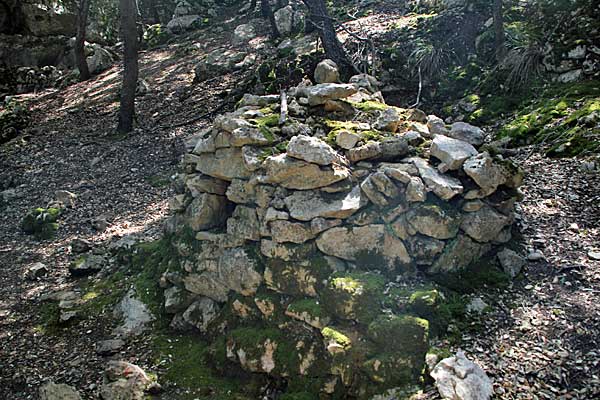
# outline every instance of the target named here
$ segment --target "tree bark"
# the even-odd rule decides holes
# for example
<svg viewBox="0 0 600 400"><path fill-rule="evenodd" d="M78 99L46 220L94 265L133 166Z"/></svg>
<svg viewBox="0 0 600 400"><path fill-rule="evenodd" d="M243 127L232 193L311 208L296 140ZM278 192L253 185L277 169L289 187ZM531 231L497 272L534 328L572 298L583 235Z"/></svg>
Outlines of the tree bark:
<svg viewBox="0 0 600 400"><path fill-rule="evenodd" d="M279 38L280 34L277 27L273 11L270 4L269 0L261 0L261 12L263 17L269 21L271 28L271 32L272 38Z"/></svg>
<svg viewBox="0 0 600 400"><path fill-rule="evenodd" d="M89 79L91 75L90 74L85 55L85 45L86 29L89 10L90 0L80 0L78 6L76 39L74 48L75 62L79 72L80 81L84 81Z"/></svg>
<svg viewBox="0 0 600 400"><path fill-rule="evenodd" d="M504 58L506 54L505 39L504 23L503 18L503 4L502 0L494 0L493 5L493 21L495 36L495 55L497 62L501 62Z"/></svg>
<svg viewBox="0 0 600 400"><path fill-rule="evenodd" d="M350 61L340 42L337 37L336 31L324 0L302 0L307 7L310 14L308 23L313 23L318 30L327 57L335 62L340 69L342 76L348 77L356 71L353 65Z"/></svg>
<svg viewBox="0 0 600 400"><path fill-rule="evenodd" d="M136 22L137 12L136 0L119 0L120 11L121 27L124 44L124 56L123 60L124 66L123 78L121 94L119 118L117 130L121 133L125 133L130 132L133 128L133 122L135 111L135 94L138 77L138 43Z"/></svg>

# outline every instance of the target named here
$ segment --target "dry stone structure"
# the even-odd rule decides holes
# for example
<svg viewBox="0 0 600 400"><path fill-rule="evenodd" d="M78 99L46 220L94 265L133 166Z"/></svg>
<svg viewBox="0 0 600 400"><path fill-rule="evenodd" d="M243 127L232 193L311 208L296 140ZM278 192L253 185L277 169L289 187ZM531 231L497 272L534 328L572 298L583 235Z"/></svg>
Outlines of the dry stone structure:
<svg viewBox="0 0 600 400"><path fill-rule="evenodd" d="M513 207L523 175L517 166L485 150L483 130L464 123L451 126L416 109L403 109L386 105L375 91L377 80L362 74L345 83L304 84L288 90L285 103L278 95L245 95L234 112L216 117L213 126L190 143L190 152L185 155L179 193L170 201L173 214L167 226L180 260L162 276L166 312L173 314L172 327L194 329L211 339L215 364L223 367L235 365L249 372L267 374L287 381L288 390L334 398L341 396L370 398L387 390L415 385L423 371L429 336L443 333L447 324L444 297L436 281L442 283L486 257L491 257L509 241L514 220Z"/></svg>

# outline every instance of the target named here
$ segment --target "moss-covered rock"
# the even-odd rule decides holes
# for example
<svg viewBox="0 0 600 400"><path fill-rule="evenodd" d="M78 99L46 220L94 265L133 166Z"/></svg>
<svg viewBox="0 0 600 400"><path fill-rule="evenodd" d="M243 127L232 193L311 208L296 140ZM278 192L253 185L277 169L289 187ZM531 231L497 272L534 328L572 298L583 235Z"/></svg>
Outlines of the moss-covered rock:
<svg viewBox="0 0 600 400"><path fill-rule="evenodd" d="M289 304L285 313L286 315L296 319L302 321L315 328L320 329L324 328L330 321L330 317L325 313L324 309L318 300L313 298L309 298L305 299L299 299Z"/></svg>
<svg viewBox="0 0 600 400"><path fill-rule="evenodd" d="M377 346L382 352L397 354L408 357L416 363L423 363L428 347L429 327L429 321L420 318L408 315L402 315L400 316L380 316L368 326L368 336Z"/></svg>
<svg viewBox="0 0 600 400"><path fill-rule="evenodd" d="M330 267L324 259L321 257L310 260L286 262L280 259L270 259L266 261L266 266L264 274L265 282L269 288L278 292L295 296L305 296L316 297L318 293L321 289L323 280L327 278L331 272Z"/></svg>
<svg viewBox="0 0 600 400"><path fill-rule="evenodd" d="M324 306L334 318L345 320L353 320L365 324L367 324L375 318L380 312L385 280L383 276L373 273L335 273L329 280L327 285L324 289L321 296Z"/></svg>
<svg viewBox="0 0 600 400"><path fill-rule="evenodd" d="M34 235L37 239L48 239L53 237L59 226L57 220L61 213L61 209L59 208L49 207L51 208L37 208L30 211L23 219L21 223L21 228L25 233Z"/></svg>

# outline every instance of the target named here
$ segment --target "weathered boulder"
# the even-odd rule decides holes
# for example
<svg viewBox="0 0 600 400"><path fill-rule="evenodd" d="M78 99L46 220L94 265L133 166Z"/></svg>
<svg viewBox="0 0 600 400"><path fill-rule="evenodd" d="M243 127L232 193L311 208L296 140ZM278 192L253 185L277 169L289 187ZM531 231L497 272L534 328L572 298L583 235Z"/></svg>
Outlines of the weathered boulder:
<svg viewBox="0 0 600 400"><path fill-rule="evenodd" d="M357 92L357 90L355 86L348 84L327 83L324 83L309 87L306 91L309 105L314 106L325 104L327 100L343 99Z"/></svg>
<svg viewBox="0 0 600 400"><path fill-rule="evenodd" d="M208 330L209 324L217 318L220 310L220 306L210 298L204 297L197 300L190 305L189 306L182 315L184 320L189 324L197 328L200 332L204 333Z"/></svg>
<svg viewBox="0 0 600 400"><path fill-rule="evenodd" d="M304 24L304 15L302 12L294 10L294 8L290 5L281 8L274 12L275 23L280 34L284 35L288 35L296 31L301 29Z"/></svg>
<svg viewBox="0 0 600 400"><path fill-rule="evenodd" d="M200 15L186 15L177 17L170 20L167 25L168 30L174 33L181 33L190 30L194 29L200 24L202 19Z"/></svg>
<svg viewBox="0 0 600 400"><path fill-rule="evenodd" d="M341 130L337 132L336 139L336 143L340 148L348 150L354 148L361 138L358 134L345 130Z"/></svg>
<svg viewBox="0 0 600 400"><path fill-rule="evenodd" d="M456 122L451 125L451 130L446 134L450 137L467 142L474 146L479 146L483 144L485 137L484 131L479 128L464 122Z"/></svg>
<svg viewBox="0 0 600 400"><path fill-rule="evenodd" d="M443 200L448 200L463 192L464 188L458 179L440 173L424 160L419 158L412 158L411 160L417 168L421 177L429 191L431 191Z"/></svg>
<svg viewBox="0 0 600 400"><path fill-rule="evenodd" d="M239 45L244 44L248 42L256 36L256 32L254 26L251 24L241 24L234 29L232 40L233 45Z"/></svg>
<svg viewBox="0 0 600 400"><path fill-rule="evenodd" d="M406 219L413 229L422 234L438 239L448 239L456 236L461 225L461 215L449 207L443 207L432 204L423 204L415 208L409 210L406 215Z"/></svg>
<svg viewBox="0 0 600 400"><path fill-rule="evenodd" d="M456 272L464 269L480 258L492 248L489 244L480 244L474 241L466 235L460 234L455 238L447 243L442 253L428 270L431 273L443 273Z"/></svg>
<svg viewBox="0 0 600 400"><path fill-rule="evenodd" d="M448 170L458 170L468 158L479 154L473 146L466 142L438 134L433 139L431 147L431 155L439 159L442 163L438 168L441 172L445 172Z"/></svg>
<svg viewBox="0 0 600 400"><path fill-rule="evenodd" d="M53 382L50 382L45 384L40 387L39 392L40 400L81 400L81 397L77 390L71 386L64 384L57 384Z"/></svg>
<svg viewBox="0 0 600 400"><path fill-rule="evenodd" d="M125 337L132 336L137 336L149 328L148 324L150 324L155 318L144 303L137 298L134 291L130 290L124 297L115 310L115 314L123 319L123 323L114 330L114 334Z"/></svg>
<svg viewBox="0 0 600 400"><path fill-rule="evenodd" d="M390 107L382 111L379 116L375 122L374 127L379 130L388 131L393 133L397 131L401 120L400 116L396 109Z"/></svg>
<svg viewBox="0 0 600 400"><path fill-rule="evenodd" d="M343 227L338 227L327 230L317 238L316 242L317 246L323 253L343 259L356 262L357 258L367 257L371 254L378 255L382 258L379 268L386 269L393 269L396 264L406 264L410 262L410 258L406 249L402 241L389 234L384 225L368 225L351 228Z"/></svg>
<svg viewBox="0 0 600 400"><path fill-rule="evenodd" d="M459 351L455 356L443 359L434 367L430 374L435 381L435 385L442 398L454 400L489 400L493 394L493 389L492 382L480 366L467 359L463 352Z"/></svg>
<svg viewBox="0 0 600 400"><path fill-rule="evenodd" d="M268 157L264 162L264 167L266 174L266 183L278 184L288 189L305 190L314 189L331 185L332 184L349 178L350 174L349 170L345 167L335 165L321 168L318 165L293 158L284 153L280 155Z"/></svg>
<svg viewBox="0 0 600 400"><path fill-rule="evenodd" d="M199 155L196 167L198 171L210 176L223 180L230 181L234 178L247 179L251 176L251 172L246 167L242 155L242 150L239 148L222 148L217 150L213 153L204 153Z"/></svg>
<svg viewBox="0 0 600 400"><path fill-rule="evenodd" d="M472 157L465 161L463 168L466 174L474 180L481 189L483 196L487 196L494 192L500 185L505 185L512 188L516 188L522 183L523 177L523 172L517 167L509 161L504 161L494 160L487 152L483 152Z"/></svg>
<svg viewBox="0 0 600 400"><path fill-rule="evenodd" d="M304 135L299 135L291 138L287 147L287 154L292 157L309 162L325 166L342 161L337 152L327 144L318 138Z"/></svg>
<svg viewBox="0 0 600 400"><path fill-rule="evenodd" d="M525 259L516 252L508 248L506 248L496 254L499 261L501 267L503 271L513 279L519 274L526 263Z"/></svg>
<svg viewBox="0 0 600 400"><path fill-rule="evenodd" d="M340 81L340 77L339 70L337 64L333 61L329 59L326 59L317 64L314 75L315 81L318 83L336 83Z"/></svg>
<svg viewBox="0 0 600 400"><path fill-rule="evenodd" d="M354 187L349 193L345 193L329 195L328 194L312 191L297 191L285 198L285 202L286 206L290 212L291 217L303 221L310 221L318 217L329 218L346 218L353 214L361 208L366 205L367 201L362 195L359 187Z"/></svg>
<svg viewBox="0 0 600 400"><path fill-rule="evenodd" d="M497 238L505 226L509 225L512 221L511 219L488 206L483 206L482 208L476 211L468 213L464 216L461 225L461 229L472 238L479 242L488 242Z"/></svg>
<svg viewBox="0 0 600 400"><path fill-rule="evenodd" d="M185 212L185 218L190 228L196 231L204 230L223 225L228 217L228 210L227 199L223 196L216 195L208 193L202 193L191 201Z"/></svg>

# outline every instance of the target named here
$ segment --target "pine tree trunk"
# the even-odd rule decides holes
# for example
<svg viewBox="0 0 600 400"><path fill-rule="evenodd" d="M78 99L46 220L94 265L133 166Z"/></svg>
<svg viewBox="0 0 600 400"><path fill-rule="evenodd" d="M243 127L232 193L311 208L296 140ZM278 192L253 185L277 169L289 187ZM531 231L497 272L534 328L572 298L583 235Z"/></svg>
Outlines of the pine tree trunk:
<svg viewBox="0 0 600 400"><path fill-rule="evenodd" d="M272 38L279 38L280 34L277 27L274 16L269 0L261 0L261 12L263 17L269 21L271 28Z"/></svg>
<svg viewBox="0 0 600 400"><path fill-rule="evenodd" d="M503 22L503 7L502 0L494 0L493 7L493 20L495 36L495 54L497 62L501 62L504 58L506 54L505 39L505 34Z"/></svg>
<svg viewBox="0 0 600 400"><path fill-rule="evenodd" d="M83 81L90 79L90 74L85 55L85 43L86 29L90 0L80 0L79 3L77 18L77 30L74 51L76 65L79 71L80 80Z"/></svg>
<svg viewBox="0 0 600 400"><path fill-rule="evenodd" d="M137 11L136 0L120 0L120 9L121 27L124 44L124 67L119 118L117 130L122 133L130 132L133 128L133 122L135 110L135 94L138 77L138 45L136 21Z"/></svg>
<svg viewBox="0 0 600 400"><path fill-rule="evenodd" d="M356 71L349 59L337 37L333 22L329 14L324 0L302 0L307 7L310 14L308 24L313 23L317 28L325 50L326 56L337 64L343 77L348 77Z"/></svg>

